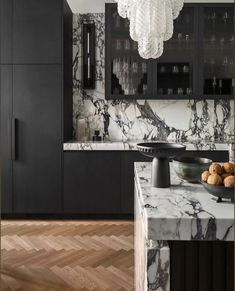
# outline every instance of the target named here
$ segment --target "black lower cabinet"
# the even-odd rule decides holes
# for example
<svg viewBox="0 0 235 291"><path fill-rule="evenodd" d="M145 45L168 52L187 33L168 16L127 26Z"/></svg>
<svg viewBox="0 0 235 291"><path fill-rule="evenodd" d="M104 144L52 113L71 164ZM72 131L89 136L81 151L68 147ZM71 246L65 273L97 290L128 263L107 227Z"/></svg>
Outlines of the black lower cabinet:
<svg viewBox="0 0 235 291"><path fill-rule="evenodd" d="M121 210L121 203L120 199L121 193L121 157L120 153L94 151L94 152L85 151L83 152L64 152L64 213L67 214L120 214Z"/></svg>

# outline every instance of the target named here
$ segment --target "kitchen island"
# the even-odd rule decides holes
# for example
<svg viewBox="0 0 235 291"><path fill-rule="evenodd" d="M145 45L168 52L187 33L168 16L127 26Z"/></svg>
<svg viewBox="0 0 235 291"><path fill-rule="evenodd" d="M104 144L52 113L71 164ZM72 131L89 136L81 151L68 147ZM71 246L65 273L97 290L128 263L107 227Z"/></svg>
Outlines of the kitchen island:
<svg viewBox="0 0 235 291"><path fill-rule="evenodd" d="M230 242L234 240L234 204L227 202L217 203L215 198L206 192L202 185L198 184L190 184L179 179L170 165L171 177L171 187L164 189L155 188L151 187L151 163L135 163L135 281L136 291L154 290L163 291L176 290L173 285L170 287L171 278L171 273L178 270L171 270L171 265L172 251L170 246L172 242L179 241L185 242L194 241L217 241ZM223 291L231 289L225 287ZM231 287L234 282L229 282ZM233 270L229 270L233 275Z"/></svg>

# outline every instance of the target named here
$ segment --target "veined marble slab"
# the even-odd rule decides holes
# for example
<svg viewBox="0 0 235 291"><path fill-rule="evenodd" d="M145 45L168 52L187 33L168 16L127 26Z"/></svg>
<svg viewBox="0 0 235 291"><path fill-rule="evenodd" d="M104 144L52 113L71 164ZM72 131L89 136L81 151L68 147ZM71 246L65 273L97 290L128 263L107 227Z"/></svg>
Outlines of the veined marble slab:
<svg viewBox="0 0 235 291"><path fill-rule="evenodd" d="M108 150L113 151L135 151L137 150L136 145L141 142L144 142L142 141L119 141L113 142L109 141L101 142L84 142L70 141L72 142L68 142L64 143L63 147L64 151L85 151L83 150L90 151L104 151ZM214 142L197 141L194 141L190 142L182 143L186 145L186 150L229 150L229 142L218 142L212 143ZM174 141L170 141L168 142L172 142Z"/></svg>
<svg viewBox="0 0 235 291"><path fill-rule="evenodd" d="M164 189L153 188L151 185L151 163L135 163L136 199L138 199L142 210L144 222L146 226L146 239L155 241L162 240L213 240L234 241L234 204L227 202L217 203L216 198L211 195L199 184L190 184L179 179L170 164L171 178L171 187Z"/></svg>

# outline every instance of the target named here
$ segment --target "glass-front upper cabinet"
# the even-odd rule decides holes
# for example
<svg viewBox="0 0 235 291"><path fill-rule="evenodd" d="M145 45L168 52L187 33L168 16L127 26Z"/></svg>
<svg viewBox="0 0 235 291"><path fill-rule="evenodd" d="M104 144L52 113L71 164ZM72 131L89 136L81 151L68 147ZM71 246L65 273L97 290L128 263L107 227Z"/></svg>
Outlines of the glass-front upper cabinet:
<svg viewBox="0 0 235 291"><path fill-rule="evenodd" d="M179 16L174 22L174 33L172 38L168 41L164 42L164 51L162 56L153 62L153 67L154 71L153 78L153 83L155 84L154 93L155 98L160 99L166 99L171 98L178 99L191 98L195 94L197 89L196 82L196 67L197 65L195 61L197 52L195 47L197 34L197 24L195 20L197 15L197 8L195 5L185 4L184 7Z"/></svg>
<svg viewBox="0 0 235 291"><path fill-rule="evenodd" d="M232 97L233 93L234 79L234 9L233 4L203 4L200 11L201 23L202 27L200 33L202 36L199 44L202 48L202 55L200 56L201 64L199 68L200 83L200 88L203 90L202 95L208 98L223 97Z"/></svg>
<svg viewBox="0 0 235 291"><path fill-rule="evenodd" d="M140 57L138 53L138 44L131 39L129 35L129 21L120 17L117 12L117 4L106 5L106 76L106 99L115 99L119 98L136 99L146 98L151 95L149 75L150 67L150 62Z"/></svg>

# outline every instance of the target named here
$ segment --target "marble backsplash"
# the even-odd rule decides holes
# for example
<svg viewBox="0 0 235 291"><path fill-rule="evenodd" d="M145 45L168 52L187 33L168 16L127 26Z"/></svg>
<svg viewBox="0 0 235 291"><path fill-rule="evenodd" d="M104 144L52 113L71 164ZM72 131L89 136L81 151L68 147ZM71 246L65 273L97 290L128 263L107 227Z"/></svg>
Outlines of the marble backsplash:
<svg viewBox="0 0 235 291"><path fill-rule="evenodd" d="M228 140L230 135L234 133L234 100L139 100L119 100L111 101L106 100L104 96L105 84L105 18L103 13L98 14L74 14L73 37L73 106L74 128L75 130L76 119L85 118L90 127L91 132L96 129L100 129L103 135L107 140L118 141L151 140L170 140L175 139L185 141L202 139L211 141L216 140ZM82 61L81 38L81 23L83 19L95 21L96 27L96 90L83 90L81 84L81 67Z"/></svg>

